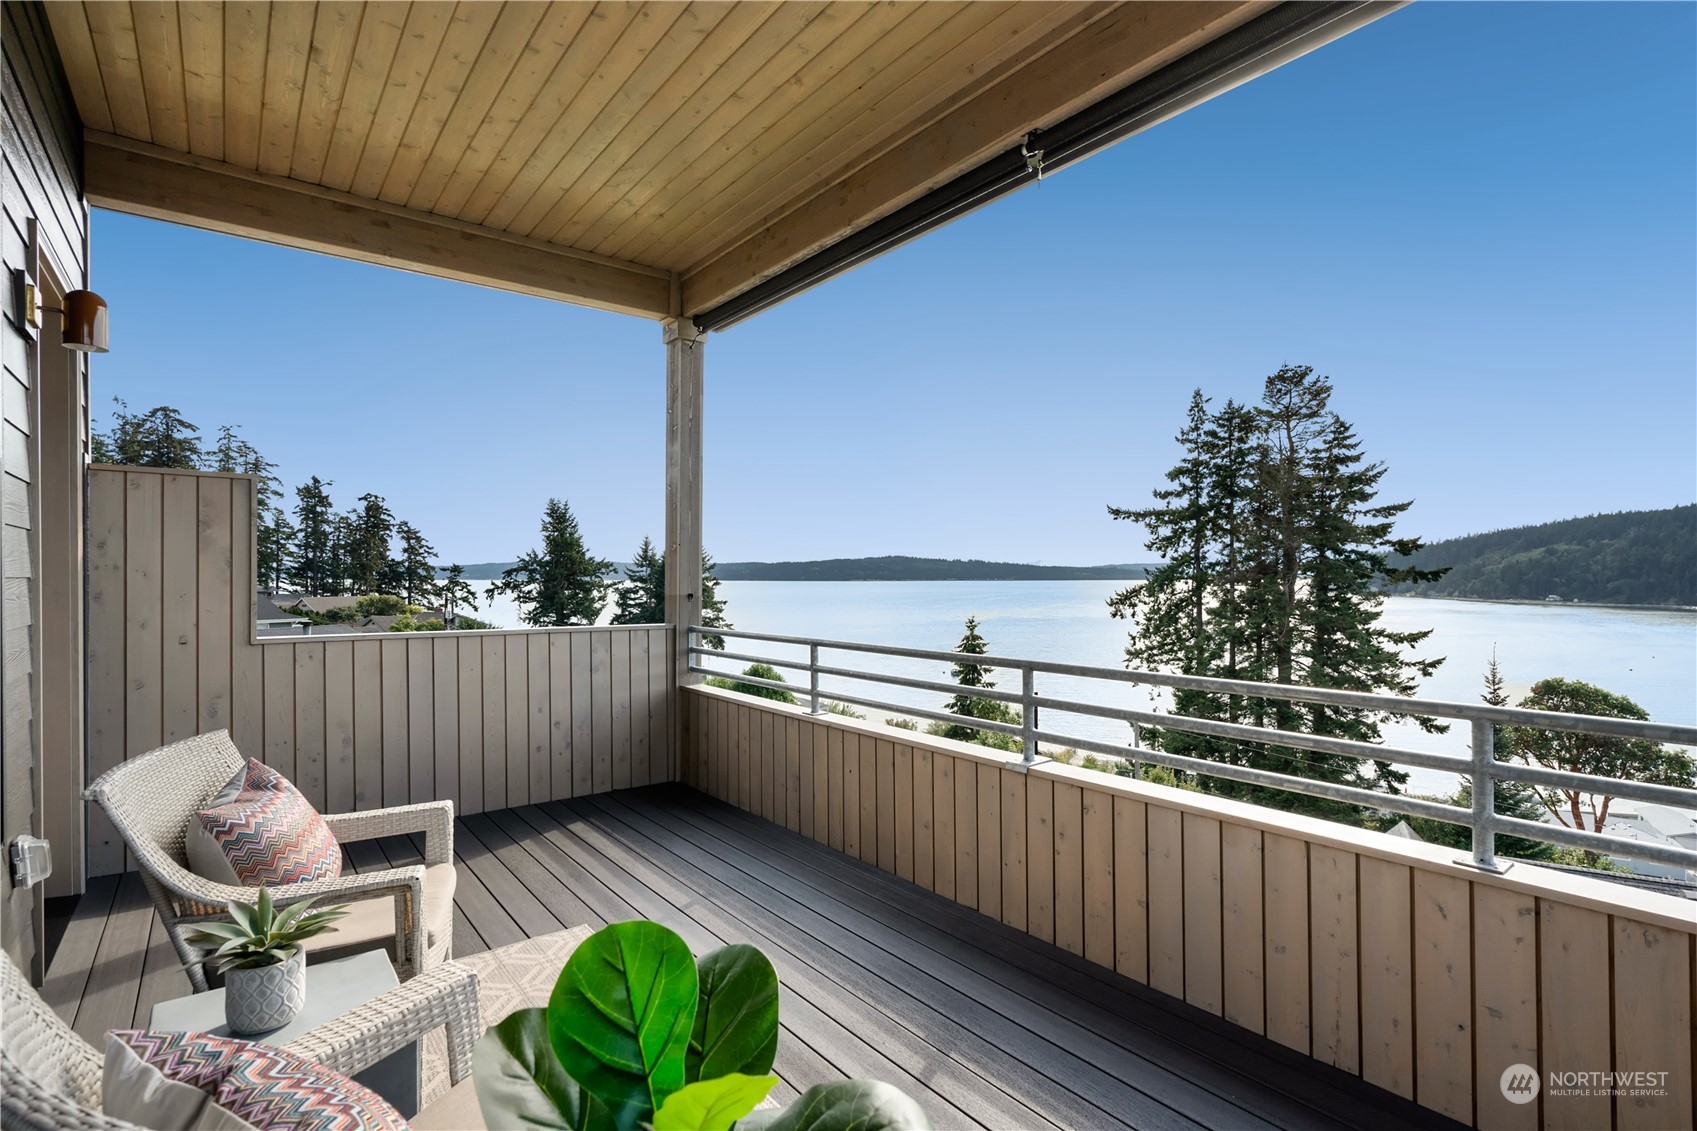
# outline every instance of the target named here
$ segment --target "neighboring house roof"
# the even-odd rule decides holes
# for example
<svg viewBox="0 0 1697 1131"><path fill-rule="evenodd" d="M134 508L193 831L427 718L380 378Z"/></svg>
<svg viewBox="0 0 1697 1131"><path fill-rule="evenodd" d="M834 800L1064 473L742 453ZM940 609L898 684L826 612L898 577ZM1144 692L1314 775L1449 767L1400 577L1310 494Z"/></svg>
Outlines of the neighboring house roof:
<svg viewBox="0 0 1697 1131"><path fill-rule="evenodd" d="M256 596L256 619L259 624L276 626L300 623L304 618L294 616L286 612L267 594L259 593Z"/></svg>
<svg viewBox="0 0 1697 1131"><path fill-rule="evenodd" d="M353 607L358 598L354 596L344 595L340 596L302 596L288 604L287 608L303 608L320 613L325 613L338 608L348 608Z"/></svg>
<svg viewBox="0 0 1697 1131"><path fill-rule="evenodd" d="M1386 831L1387 835L1407 840L1424 841L1404 819Z"/></svg>
<svg viewBox="0 0 1697 1131"><path fill-rule="evenodd" d="M1697 812L1650 803L1638 803L1637 807L1640 819L1647 825L1663 835L1688 847L1697 848Z"/></svg>

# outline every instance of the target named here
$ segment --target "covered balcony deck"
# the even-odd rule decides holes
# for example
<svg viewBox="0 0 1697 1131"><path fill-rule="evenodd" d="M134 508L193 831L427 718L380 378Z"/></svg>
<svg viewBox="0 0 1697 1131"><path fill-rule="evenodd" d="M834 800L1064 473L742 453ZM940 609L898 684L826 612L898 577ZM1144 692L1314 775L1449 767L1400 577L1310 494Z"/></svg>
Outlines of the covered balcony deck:
<svg viewBox="0 0 1697 1131"><path fill-rule="evenodd" d="M642 917L668 924L698 952L737 940L761 945L781 972L784 1031L776 1066L782 1103L813 1084L847 1076L879 1078L901 1086L921 1101L938 1127L1043 1128L1396 1128L1460 1126L1437 1114L874 867L681 785L655 786L464 816L455 829L459 867L453 946L457 957L573 926ZM93 878L85 895L50 907L51 960L43 994L83 1036L96 1040L109 1028L144 1024L154 1003L189 991L136 872ZM398 839L352 846L348 863L355 870L419 862L416 846Z"/></svg>

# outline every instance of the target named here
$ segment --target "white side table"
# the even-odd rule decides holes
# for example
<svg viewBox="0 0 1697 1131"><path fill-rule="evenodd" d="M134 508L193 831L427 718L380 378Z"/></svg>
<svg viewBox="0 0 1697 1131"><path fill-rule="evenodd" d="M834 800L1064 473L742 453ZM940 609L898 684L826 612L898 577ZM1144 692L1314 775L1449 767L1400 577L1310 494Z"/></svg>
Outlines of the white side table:
<svg viewBox="0 0 1697 1131"><path fill-rule="evenodd" d="M224 988L157 1003L152 1009L150 1028L161 1031L198 1032L220 1037L231 1037L280 1046L400 986L386 951L379 949L332 961L309 965L306 972L306 1003L300 1014L286 1026L258 1034L232 1034L225 1023ZM391 1103L404 1118L412 1118L419 1110L419 1048L415 1042L352 1077Z"/></svg>

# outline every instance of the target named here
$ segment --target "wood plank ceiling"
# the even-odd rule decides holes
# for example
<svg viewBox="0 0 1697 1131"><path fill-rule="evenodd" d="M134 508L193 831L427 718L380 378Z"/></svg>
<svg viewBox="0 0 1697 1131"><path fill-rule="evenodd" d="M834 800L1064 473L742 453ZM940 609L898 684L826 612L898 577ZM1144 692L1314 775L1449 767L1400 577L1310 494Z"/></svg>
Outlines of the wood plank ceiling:
<svg viewBox="0 0 1697 1131"><path fill-rule="evenodd" d="M747 0L735 3L170 2L48 3L47 12L88 136L88 194L96 204L650 316L698 312L754 284L1021 138L1268 9L1269 0L1169 3Z"/></svg>

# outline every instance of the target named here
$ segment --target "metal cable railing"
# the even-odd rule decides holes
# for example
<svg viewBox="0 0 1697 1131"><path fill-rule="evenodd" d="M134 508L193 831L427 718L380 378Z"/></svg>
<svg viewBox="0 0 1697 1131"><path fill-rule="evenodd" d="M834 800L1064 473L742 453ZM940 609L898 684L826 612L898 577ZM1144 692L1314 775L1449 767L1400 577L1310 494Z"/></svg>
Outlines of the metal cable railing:
<svg viewBox="0 0 1697 1131"><path fill-rule="evenodd" d="M1499 871L1494 837L1509 834L1566 847L1697 869L1697 850L1499 814L1495 810L1496 781L1511 782L1696 810L1697 789L1599 776L1499 760L1494 749L1494 726L1514 726L1697 746L1697 727L1359 692L1122 669L691 626L689 671L793 694L804 691L799 685L706 666L705 658L764 665L807 673L806 697L812 714L823 714L827 700L1014 736L1021 740L1021 767L1039 762L1042 742L1115 758L1460 825L1471 829L1473 865ZM1461 721L1470 726L1470 756L1465 757L1293 731L1039 695L1035 684L1039 674L1274 700L1365 709L1400 716ZM1143 747L1137 737L1148 726L1234 741L1468 775L1473 783L1470 808ZM1020 672L1020 691L980 688L820 662L821 650L954 664L961 661ZM1013 724L882 700L852 688L820 686L822 677L997 701L1021 708L1021 723ZM1132 727L1133 742L1122 745L1042 727L1040 714L1043 710L1126 722ZM807 648L807 660L708 648L700 642L704 635Z"/></svg>

